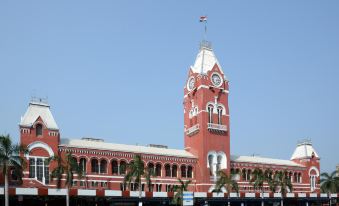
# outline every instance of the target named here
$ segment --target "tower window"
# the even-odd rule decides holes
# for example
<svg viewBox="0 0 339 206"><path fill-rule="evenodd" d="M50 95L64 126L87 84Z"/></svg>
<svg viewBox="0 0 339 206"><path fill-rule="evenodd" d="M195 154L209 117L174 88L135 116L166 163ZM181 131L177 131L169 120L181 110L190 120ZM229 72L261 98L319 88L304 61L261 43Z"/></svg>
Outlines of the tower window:
<svg viewBox="0 0 339 206"><path fill-rule="evenodd" d="M208 108L209 122L209 123L213 123L213 115L212 117L213 111L213 105L209 105Z"/></svg>
<svg viewBox="0 0 339 206"><path fill-rule="evenodd" d="M37 124L36 127L36 136L41 136L42 134L42 132L43 128L41 124Z"/></svg>
<svg viewBox="0 0 339 206"><path fill-rule="evenodd" d="M223 109L220 107L219 106L217 110L218 114L218 124L221 125L222 123L222 115Z"/></svg>

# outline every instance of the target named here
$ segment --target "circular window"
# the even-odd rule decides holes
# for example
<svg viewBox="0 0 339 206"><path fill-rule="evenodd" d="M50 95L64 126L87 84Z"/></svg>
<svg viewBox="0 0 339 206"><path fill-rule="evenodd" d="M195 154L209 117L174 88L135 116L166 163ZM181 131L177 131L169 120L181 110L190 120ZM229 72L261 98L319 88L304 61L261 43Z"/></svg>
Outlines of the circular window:
<svg viewBox="0 0 339 206"><path fill-rule="evenodd" d="M213 73L211 76L211 80L213 85L217 87L220 87L222 83L222 79L220 75L217 73Z"/></svg>

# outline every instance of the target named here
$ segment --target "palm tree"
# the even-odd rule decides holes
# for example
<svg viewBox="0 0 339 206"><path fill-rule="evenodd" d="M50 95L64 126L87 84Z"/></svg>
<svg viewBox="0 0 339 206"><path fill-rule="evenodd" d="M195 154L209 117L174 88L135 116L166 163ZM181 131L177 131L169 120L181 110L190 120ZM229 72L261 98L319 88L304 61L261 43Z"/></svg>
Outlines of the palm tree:
<svg viewBox="0 0 339 206"><path fill-rule="evenodd" d="M229 199L229 193L232 191L236 191L238 194L239 188L237 182L231 176L236 174L227 175L224 171L220 170L219 172L218 170L218 178L215 187L214 191L219 193L220 192L222 191L222 188L226 188L227 192L228 198ZM230 205L230 203L228 199L228 205Z"/></svg>
<svg viewBox="0 0 339 206"><path fill-rule="evenodd" d="M66 153L64 159L59 156L55 156L48 159L47 160L48 164L51 161L55 161L57 162L57 166L51 171L51 179L55 178L57 182L57 188L60 189L62 185L61 182L63 174L67 175L66 176L65 184L66 190L66 205L69 206L69 191L72 186L73 186L74 174L78 175L78 179L81 179L83 176L83 172L81 168L77 163L76 159L72 157L72 153Z"/></svg>
<svg viewBox="0 0 339 206"><path fill-rule="evenodd" d="M264 200L263 202L264 194L264 183L267 182L267 184L270 180L269 181L270 175L270 170L266 170L265 173L261 170L258 168L257 168L253 171L252 175L252 179L250 181L253 185L254 189L256 189L260 190L262 194L262 198L261 205L264 206Z"/></svg>
<svg viewBox="0 0 339 206"><path fill-rule="evenodd" d="M330 201L330 205L331 205L331 201L330 194L333 193L337 193L339 188L339 176L335 176L337 175L337 171L334 171L330 174L329 174L325 172L321 174L321 177L323 178L320 179L321 189L322 192L325 192L329 194Z"/></svg>
<svg viewBox="0 0 339 206"><path fill-rule="evenodd" d="M145 173L145 169L144 164L142 160L141 155L135 155L133 161L131 161L131 163L127 165L127 172L124 178L124 185L126 182L130 185L131 181L132 182L138 183L139 199L139 205L143 205L142 204L140 201L142 195L142 191L141 178L144 177L149 180L148 181L146 182L151 183L149 175L148 176L146 171Z"/></svg>
<svg viewBox="0 0 339 206"><path fill-rule="evenodd" d="M286 194L288 191L292 191L293 190L293 186L291 182L291 180L287 173L287 171L280 171L275 174L273 179L269 181L270 189L273 191L271 192L275 192L277 188L279 188L281 193L282 193L281 205L283 206L283 198Z"/></svg>
<svg viewBox="0 0 339 206"><path fill-rule="evenodd" d="M174 192L176 193L174 197L173 198L173 203L177 205L179 203L181 205L183 205L183 193L186 191L188 191L188 186L191 182L191 180L184 181L179 178L178 180L180 184L181 185L175 185L174 188Z"/></svg>
<svg viewBox="0 0 339 206"><path fill-rule="evenodd" d="M339 184L339 176L336 176L337 173L338 172L334 171L330 174L325 172L321 174L322 179L321 177L320 181L321 187L322 192L332 193L336 193L338 192L337 188Z"/></svg>
<svg viewBox="0 0 339 206"><path fill-rule="evenodd" d="M25 166L25 162L21 155L19 154L22 153L27 154L28 152L27 148L25 146L21 145L13 144L11 139L9 135L1 135L0 138L0 167L4 176L5 182L4 195L5 193L5 206L9 206L8 185L9 185L8 180L8 176L11 170L18 177L20 181L23 175L23 170Z"/></svg>

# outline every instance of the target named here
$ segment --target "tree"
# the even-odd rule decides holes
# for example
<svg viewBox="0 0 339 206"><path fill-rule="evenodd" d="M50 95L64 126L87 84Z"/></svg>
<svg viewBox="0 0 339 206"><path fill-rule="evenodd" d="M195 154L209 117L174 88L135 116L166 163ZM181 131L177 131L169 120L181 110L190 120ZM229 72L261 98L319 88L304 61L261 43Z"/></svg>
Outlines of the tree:
<svg viewBox="0 0 339 206"><path fill-rule="evenodd" d="M183 203L183 193L186 191L188 191L188 186L191 182L191 180L184 181L179 178L178 180L180 184L179 185L175 185L174 188L174 192L176 193L174 197L173 198L173 203L177 205L179 203L181 206Z"/></svg>
<svg viewBox="0 0 339 206"><path fill-rule="evenodd" d="M252 175L252 179L250 181L253 185L254 189L257 189L261 191L262 197L263 199L264 197L264 184L266 181L269 185L271 170L266 170L264 173L261 169L257 168L253 171ZM263 206L264 206L264 202L262 199L261 204Z"/></svg>
<svg viewBox="0 0 339 206"><path fill-rule="evenodd" d="M331 201L330 194L333 193L337 193L339 190L339 176L335 176L337 175L337 171L334 171L330 174L329 174L325 172L321 174L320 185L321 183L321 191L329 194L330 202L330 206L332 202Z"/></svg>
<svg viewBox="0 0 339 206"><path fill-rule="evenodd" d="M331 193L337 193L338 191L339 180L339 176L336 176L337 172L335 171L334 171L330 174L325 172L321 174L320 185L321 183L321 190L322 192Z"/></svg>
<svg viewBox="0 0 339 206"><path fill-rule="evenodd" d="M73 186L74 176L76 174L78 175L78 179L81 179L83 176L83 172L81 168L78 164L76 160L72 155L71 153L66 153L64 157L64 158L57 156L51 157L47 160L48 164L50 161L55 161L57 162L57 166L51 171L51 179L52 181L54 177L55 178L57 182L57 188L60 189L62 185L61 181L62 179L62 175L65 174L66 178L64 186L66 187L66 206L69 206L69 191L72 186Z"/></svg>
<svg viewBox="0 0 339 206"><path fill-rule="evenodd" d="M234 176L231 176L236 174L227 175L224 171L220 170L217 174L218 174L218 178L216 183L214 191L220 193L218 192L222 192L222 188L224 188L227 190L228 198L229 200L229 193L232 191L236 191L238 194L239 188L237 183L232 177ZM228 205L230 205L230 203L228 200Z"/></svg>
<svg viewBox="0 0 339 206"><path fill-rule="evenodd" d="M142 193L142 189L141 180L142 177L146 178L147 182L151 184L151 180L150 177L146 171L145 173L145 169L144 164L142 160L141 155L135 155L133 161L131 161L131 163L127 165L127 172L124 178L124 185L126 182L130 185L131 181L132 182L138 183L139 199L139 205L143 205L142 204L140 201Z"/></svg>
<svg viewBox="0 0 339 206"><path fill-rule="evenodd" d="M276 173L275 174L273 178L274 179L269 180L269 186L272 192L276 192L277 188L279 188L281 193L282 193L281 205L283 206L283 198L286 194L288 191L292 191L293 189L293 185L292 185L290 177L287 175L287 171L280 171Z"/></svg>
<svg viewBox="0 0 339 206"><path fill-rule="evenodd" d="M5 206L9 205L8 185L9 185L8 179L8 175L9 175L11 171L18 177L20 181L22 180L23 172L23 170L25 166L25 162L21 155L19 154L27 154L28 152L27 148L23 145L13 144L11 139L9 135L1 135L0 138L0 167L4 176L5 182L4 192L5 198Z"/></svg>

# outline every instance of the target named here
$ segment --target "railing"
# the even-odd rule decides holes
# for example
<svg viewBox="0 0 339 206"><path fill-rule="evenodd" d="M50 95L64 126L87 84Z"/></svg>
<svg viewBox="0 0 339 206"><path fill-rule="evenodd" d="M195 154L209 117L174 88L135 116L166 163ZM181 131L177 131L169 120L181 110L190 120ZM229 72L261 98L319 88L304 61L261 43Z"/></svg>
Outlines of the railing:
<svg viewBox="0 0 339 206"><path fill-rule="evenodd" d="M208 123L208 129L214 131L227 132L227 126L225 125L216 124L212 123Z"/></svg>
<svg viewBox="0 0 339 206"><path fill-rule="evenodd" d="M191 136L197 133L199 130L200 129L199 124L197 124L187 129L186 130L186 134L189 136Z"/></svg>

